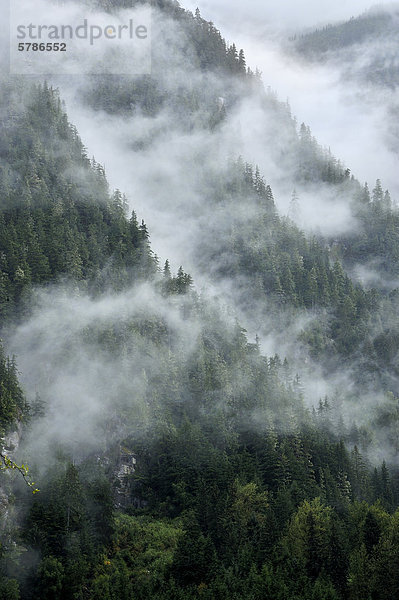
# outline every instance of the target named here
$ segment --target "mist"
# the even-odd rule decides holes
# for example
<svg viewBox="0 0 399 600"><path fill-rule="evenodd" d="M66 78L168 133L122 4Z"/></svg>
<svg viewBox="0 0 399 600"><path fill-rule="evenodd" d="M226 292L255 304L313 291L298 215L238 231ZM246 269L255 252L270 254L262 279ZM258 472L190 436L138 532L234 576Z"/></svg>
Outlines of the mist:
<svg viewBox="0 0 399 600"><path fill-rule="evenodd" d="M175 272L180 265L193 276L196 287L205 297L216 298L224 310L238 318L252 342L259 335L261 351L269 356L277 353L291 361L292 368L300 372L309 408L324 394L354 389L352 367L328 374L312 360L306 347L298 341L302 333L314 323L328 323L328 313L282 310L279 318L269 314L269 303L246 302L243 292L252 284L245 277L234 281L217 276L231 257L217 254L219 243L248 222L256 222L261 212L251 196L217 204L215 181L229 178L229 164L239 157L257 166L272 190L279 213L287 216L293 189L298 193L301 211L297 224L306 230L329 238L357 230L350 208L350 194L343 187L320 184L297 183L298 155L298 124L305 120L320 143L328 147L358 178L372 182L380 176L395 195L394 157L381 140L381 121L386 107L361 100L355 104L358 88L343 85L341 67L308 66L286 55L280 43L282 33L263 39L256 29L245 34L246 20L234 42L245 49L248 66L261 68L265 85L277 90L277 96L270 92L265 103L254 90L243 94L242 86L231 79L202 73L191 57L183 52L184 38L176 25L154 13L153 71L170 99L155 116L146 114L138 107L119 115L91 107L86 94L94 82L84 77L49 76L49 82L59 87L70 121L76 126L90 155L103 164L111 187L126 193L131 209L148 223L153 247L162 264L168 258ZM112 422L114 400L125 395L139 422L146 423L146 372L159 370L164 358L155 347L153 358L134 335L130 346L134 356L125 364L100 354L96 345L89 345L81 333L98 322L112 329L122 318L135 318L143 305L177 327L185 356L190 356L202 326L199 322L182 323L174 308L164 301L153 288L140 287L120 296L110 295L97 302L77 295L70 304L67 293L55 288L39 296L40 300L29 321L7 334L10 352L16 354L24 388L40 393L49 407L48 416L36 426L30 444L49 448L57 439L74 452L84 446L86 452L96 449L106 414ZM210 115L218 116L220 97L225 105L226 115L214 128L198 125L195 113L188 127L172 105L175 92L201 89ZM213 261L201 256L202 248L214 250ZM276 10L273 23L280 24L281 14ZM158 32L168 30L167 44ZM254 12L251 18L259 23L261 14ZM123 437L124 427L118 423L117 432ZM230 36L228 21L223 36ZM289 97L291 108L282 101Z"/></svg>
<svg viewBox="0 0 399 600"><path fill-rule="evenodd" d="M399 188L395 174L397 169L397 152L392 150L387 129L387 110L392 103L397 104L397 91L372 89L353 77L341 79L348 66L339 60L330 60L324 65L306 63L284 52L289 37L326 25L350 19L376 7L376 3L356 1L343 4L319 3L302 3L266 4L255 1L246 6L239 18L237 11L231 11L229 2L219 2L185 3L192 10L199 6L202 16L215 22L227 39L244 49L248 65L261 70L265 85L274 89L282 100L288 99L294 115L309 126L321 145L330 147L333 154L342 160L345 164L362 183L366 181L373 184L379 177L395 198L399 196ZM361 47L355 61L362 65L366 54L373 55L377 49L369 45ZM390 10L396 3L378 3L378 9ZM351 69L357 70L352 64Z"/></svg>
<svg viewBox="0 0 399 600"><path fill-rule="evenodd" d="M11 62L1 53L0 141L0 595L27 600L33 597L142 598L210 597L381 597L396 597L397 579L380 586L395 569L386 547L394 547L399 501L399 210L396 160L399 148L397 39L391 15L366 18L374 37L364 43L364 18L302 38L302 33L371 8L364 3L288 5L202 3L203 16L215 21L227 43L213 24L181 8L176 0L152 2L151 39L141 55L128 43L112 43L114 29L141 18L141 0L37 0L17 0L20 11L9 32L20 22L71 23L71 29L92 24L99 36L70 46L64 58L50 43L11 47ZM7 33L2 22L0 32L7 45Z"/></svg>
<svg viewBox="0 0 399 600"><path fill-rule="evenodd" d="M34 406L39 397L45 408L45 415L35 421L25 434L24 451L29 453L32 463L38 466L35 457L40 456L40 468L45 470L52 462L52 457L57 449L67 452L77 462L92 454L104 452L114 443L134 433L139 439L152 424L154 406L150 402L149 380L164 377L172 351L188 360L196 347L201 329L200 320L194 317L188 321L182 317L183 300L179 303L167 300L150 284L138 285L119 294L108 293L94 299L67 284L58 284L44 290L37 289L30 310L30 316L19 325L10 329L5 335L7 346L13 354L17 355L21 381L28 394L27 400ZM140 334L141 324L150 321L161 324L168 332L166 343L161 345Z"/></svg>
<svg viewBox="0 0 399 600"><path fill-rule="evenodd" d="M182 5L193 12L198 6L203 16L206 20L211 20L221 29L223 23L224 34L230 41L239 40L239 36L245 29L249 32L251 25L255 32L282 29L296 29L300 27L313 27L323 25L333 21L347 20L376 5L389 7L392 3L388 2L376 2L360 0L350 0L341 4L333 4L325 0L320 2L312 1L302 2L286 1L282 3L275 2L266 4L259 0L251 0L243 6L235 6L233 11L230 3L226 0L217 0L213 2L206 0L192 1L188 0Z"/></svg>

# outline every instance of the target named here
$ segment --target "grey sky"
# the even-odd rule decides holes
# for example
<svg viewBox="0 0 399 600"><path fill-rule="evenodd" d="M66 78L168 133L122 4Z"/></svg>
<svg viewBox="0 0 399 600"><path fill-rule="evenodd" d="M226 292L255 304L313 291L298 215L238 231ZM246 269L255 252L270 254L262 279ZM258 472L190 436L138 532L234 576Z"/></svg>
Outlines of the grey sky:
<svg viewBox="0 0 399 600"><path fill-rule="evenodd" d="M238 33L241 28L251 24L256 25L256 29L261 23L265 28L269 26L283 28L311 27L315 25L342 19L346 20L352 16L356 16L374 6L389 5L393 3L385 2L376 2L364 0L347 0L343 2L331 2L331 0L309 0L303 1L287 0L268 2L261 0L248 0L244 3L233 3L229 0L182 0L181 4L185 8L194 11L197 5L200 9L203 17L214 22L217 27L222 28L225 32Z"/></svg>

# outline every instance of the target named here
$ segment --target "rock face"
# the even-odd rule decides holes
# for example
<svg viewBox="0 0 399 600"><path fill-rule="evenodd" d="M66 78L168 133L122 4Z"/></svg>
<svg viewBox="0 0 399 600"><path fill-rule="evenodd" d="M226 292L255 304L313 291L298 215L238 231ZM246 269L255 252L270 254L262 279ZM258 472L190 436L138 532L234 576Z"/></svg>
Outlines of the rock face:
<svg viewBox="0 0 399 600"><path fill-rule="evenodd" d="M21 423L18 423L15 430L5 435L3 439L0 439L0 447L2 447L2 452L10 458L12 459L12 453L18 450L21 438L22 432L22 427Z"/></svg>
<svg viewBox="0 0 399 600"><path fill-rule="evenodd" d="M8 496L3 487L0 486L0 535L2 535L5 529L9 512L9 500Z"/></svg>
<svg viewBox="0 0 399 600"><path fill-rule="evenodd" d="M134 452L120 445L118 457L114 473L115 482L114 491L115 489L114 496L115 508L124 509L128 507L134 507L139 509L144 508L147 504L147 502L134 495L134 482L132 476L135 472L137 463L137 459Z"/></svg>
<svg viewBox="0 0 399 600"><path fill-rule="evenodd" d="M137 462L135 454L131 451L124 447L120 447L119 454L115 470L115 506L118 508L124 508L132 504L132 484L130 476L134 474Z"/></svg>
<svg viewBox="0 0 399 600"><path fill-rule="evenodd" d="M11 472L6 470L1 474L0 485L0 533L3 537L7 528L7 523L10 512L10 506L8 484L8 478ZM0 439L0 450L3 455L6 456L12 460L14 460L14 453L18 450L22 434L22 426L19 422L14 430L4 435L4 437Z"/></svg>

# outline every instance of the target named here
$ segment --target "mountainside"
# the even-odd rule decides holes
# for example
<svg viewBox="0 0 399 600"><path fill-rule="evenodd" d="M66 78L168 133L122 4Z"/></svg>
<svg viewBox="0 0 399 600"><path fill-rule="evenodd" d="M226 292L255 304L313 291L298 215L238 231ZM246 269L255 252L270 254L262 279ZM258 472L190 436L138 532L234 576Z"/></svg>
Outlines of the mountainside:
<svg viewBox="0 0 399 600"><path fill-rule="evenodd" d="M398 42L397 26L399 11L399 7L394 5L387 11L383 6L372 9L357 17L343 23L327 25L323 28L295 37L293 41L298 51L308 58L319 60L328 58L329 53L339 52L348 58L352 49L362 45L366 46L377 41L382 44L388 40L393 44ZM388 82L392 85L395 82Z"/></svg>
<svg viewBox="0 0 399 600"><path fill-rule="evenodd" d="M336 70L344 87L348 90L346 102L364 101L363 110L367 110L367 106L379 105L380 113L378 117L381 141L396 158L399 145L399 136L396 124L398 111L397 91L398 77L398 63L397 59L399 43L398 30L399 7L395 4L388 7L378 7L346 22L332 25L292 38L287 49L295 59L304 60L309 64L317 63ZM363 206L358 209L357 215L359 223L358 231L351 231L350 241L345 235L342 241L342 252L348 268L357 264L376 273L370 278L374 283L378 278L376 271L383 273L379 284L388 288L394 287L397 274L396 238L398 227L396 205L396 199L392 202L389 192L383 188L379 179L370 191L367 184L358 196ZM366 210L373 204L374 210Z"/></svg>
<svg viewBox="0 0 399 600"><path fill-rule="evenodd" d="M399 253L398 209L378 180L370 193L333 154L319 145L306 124L298 125L289 108L246 65L244 52L227 43L213 24L184 10L176 1L153 2L153 74L145 76L52 77L45 81L3 76L0 86L0 324L3 347L0 358L0 423L2 472L0 476L0 598L65 600L210 599L390 600L398 595L398 371L399 331L396 324ZM308 232L301 228L301 197L310 197L315 205L344 206L350 228ZM111 177L120 176L122 192L110 190L105 167L91 159L65 108L76 115L110 161ZM111 13L143 3L102 0L82 3ZM357 269L372 264L381 277L365 288L354 276ZM281 213L278 196L290 197L288 216ZM362 39L358 24L348 38ZM31 477L40 490L32 496Z"/></svg>
<svg viewBox="0 0 399 600"><path fill-rule="evenodd" d="M370 107L379 109L382 114L378 116L380 134L389 150L396 156L399 148L399 132L396 124L399 110L397 96L397 90L399 82L399 70L398 55L399 39L398 35L399 5L395 4L377 6L358 17L342 23L329 25L321 29L295 35L284 46L289 55L311 65L320 65L337 73L350 101L359 104L360 98L364 104L363 110L370 111Z"/></svg>

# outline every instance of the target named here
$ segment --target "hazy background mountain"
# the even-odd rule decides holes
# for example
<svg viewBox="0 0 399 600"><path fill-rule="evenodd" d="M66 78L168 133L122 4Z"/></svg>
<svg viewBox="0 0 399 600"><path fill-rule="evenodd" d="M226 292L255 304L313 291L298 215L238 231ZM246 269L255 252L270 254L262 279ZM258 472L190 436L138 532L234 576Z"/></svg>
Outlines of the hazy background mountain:
<svg viewBox="0 0 399 600"><path fill-rule="evenodd" d="M325 2L314 4L310 11L302 5L285 3L278 8L253 1L251 10L236 8L237 12L229 10L227 3L216 2L211 6L206 3L199 3L200 9L216 23L223 19L223 31L227 38L236 40L237 45L244 47L248 61L252 65L257 65L262 72L265 83L277 91L281 99L289 98L293 112L299 120L307 123L321 144L327 146L349 166L360 181L374 181L379 176L395 197L398 193L395 173L397 166L395 150L389 140L390 130L396 119L387 117L387 110L395 99L387 89L365 92L365 82L350 76L350 72L362 71L364 60L372 60L373 53L380 59L385 51L392 57L395 51L381 43L381 37L366 40L367 52L360 51L343 82L342 78L349 68L344 55L347 50L341 50L335 58L327 63L316 60L311 63L296 59L291 52L287 56L285 49L289 38L300 36L317 29L321 31L326 27L339 23L340 28L353 17L354 21L346 26L353 29L357 22L378 22L378 26L371 26L369 35L374 35L379 28L390 22L390 17L361 17L362 13L371 10L372 14L386 11L389 15L395 13L396 3L379 3L377 9L372 2L352 2L338 5ZM191 3L189 9L194 10L197 3ZM332 36L337 27L331 27ZM386 33L390 37L391 25Z"/></svg>

